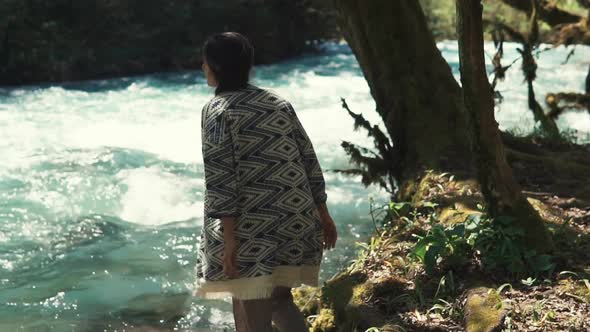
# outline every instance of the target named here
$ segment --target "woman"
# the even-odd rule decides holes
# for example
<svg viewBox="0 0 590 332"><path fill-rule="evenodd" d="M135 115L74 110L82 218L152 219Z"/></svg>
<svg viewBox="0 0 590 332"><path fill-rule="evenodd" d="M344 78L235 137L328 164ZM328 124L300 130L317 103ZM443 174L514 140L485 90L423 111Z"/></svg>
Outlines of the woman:
<svg viewBox="0 0 590 332"><path fill-rule="evenodd" d="M253 48L245 37L237 33L229 32L211 36L203 46L203 69L209 85L216 88L214 97L204 106L202 116L202 137L206 187L205 198L205 218L199 246L199 261L197 267L199 281L197 294L209 298L232 297L237 332L249 331L262 332L272 331L272 321L283 332L296 332L307 331L304 318L293 302L291 288L302 284L317 285L322 249L334 248L337 237L336 228L326 206L325 185L321 169L310 141L289 102L271 92L249 84L249 76L253 63Z"/></svg>

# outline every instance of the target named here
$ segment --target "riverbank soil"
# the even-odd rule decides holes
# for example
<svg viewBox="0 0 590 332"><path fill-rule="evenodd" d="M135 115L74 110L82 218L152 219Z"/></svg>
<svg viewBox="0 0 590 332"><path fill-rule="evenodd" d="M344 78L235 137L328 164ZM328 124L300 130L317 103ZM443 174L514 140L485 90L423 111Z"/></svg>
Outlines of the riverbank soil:
<svg viewBox="0 0 590 332"><path fill-rule="evenodd" d="M483 199L474 181L456 178L451 174L428 172L422 179L417 193L407 209L396 209L397 213L380 225L380 231L364 246L355 262L320 288L302 288L294 290L297 303L309 320L311 331L578 331L590 331L590 254L590 144L585 146L562 142L556 143L537 138L519 138L503 135L508 160L528 199L546 222L551 232L555 248L550 254L551 267L542 273L527 274L501 272L491 273L483 267L482 257L476 251L464 257L453 256L456 260L437 261L436 269L427 273L424 262L415 258L417 242L438 226L453 227L482 214ZM459 253L460 246L451 249Z"/></svg>

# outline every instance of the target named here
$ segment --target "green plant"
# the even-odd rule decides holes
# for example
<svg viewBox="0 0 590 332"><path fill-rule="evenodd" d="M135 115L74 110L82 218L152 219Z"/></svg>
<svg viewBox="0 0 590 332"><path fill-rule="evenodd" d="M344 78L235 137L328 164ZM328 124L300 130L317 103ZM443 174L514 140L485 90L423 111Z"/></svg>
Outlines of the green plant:
<svg viewBox="0 0 590 332"><path fill-rule="evenodd" d="M420 215L410 202L390 202L387 207L386 220L390 220L389 222L391 227L395 226L399 227L403 229L408 229L412 228Z"/></svg>
<svg viewBox="0 0 590 332"><path fill-rule="evenodd" d="M537 281L536 278L527 277L529 278L521 280L521 283L526 286L531 287Z"/></svg>
<svg viewBox="0 0 590 332"><path fill-rule="evenodd" d="M443 265L452 269L462 266L469 260L474 258L480 262L482 267L486 272L503 271L510 273L515 277L532 275L536 278L539 274L551 272L556 265L552 262L553 257L545 254L538 254L533 250L526 247L523 240L524 234L523 230L515 226L512 218L501 216L493 219L481 214L472 214L462 223L445 227L440 224L435 224L425 236L415 235L418 239L410 255L413 258L423 263L426 273L430 274Z"/></svg>
<svg viewBox="0 0 590 332"><path fill-rule="evenodd" d="M506 316L504 320L504 327L503 331L507 332L511 332L515 330L513 330L512 318L510 315L506 315Z"/></svg>
<svg viewBox="0 0 590 332"><path fill-rule="evenodd" d="M354 271L362 269L371 264L375 262L378 257L379 253L379 249L382 244L384 240L381 236L375 236L371 238L370 243L361 242L357 242L354 244L362 249L358 256L349 267L349 271Z"/></svg>
<svg viewBox="0 0 590 332"><path fill-rule="evenodd" d="M431 202L422 202L419 208L414 207L411 202L400 202L392 201L386 204L377 204L373 198L369 198L369 202L370 214L376 233L380 233L379 226L389 230L397 230L406 231L411 229L422 219L429 223L434 223L437 217L436 210L438 204Z"/></svg>
<svg viewBox="0 0 590 332"><path fill-rule="evenodd" d="M444 261L451 266L458 266L467 261L469 249L465 231L465 225L461 224L445 228L443 225L435 224L425 236L415 236L419 239L410 255L424 264L425 270L428 274L432 274L438 265Z"/></svg>
<svg viewBox="0 0 590 332"><path fill-rule="evenodd" d="M438 299L438 303L434 304L427 312L430 313L434 313L439 315L444 318L449 318L454 321L459 321L463 320L464 313L461 304L458 300L452 303L442 299Z"/></svg>
<svg viewBox="0 0 590 332"><path fill-rule="evenodd" d="M469 238L468 242L473 245L473 247L481 261L484 270L488 271L494 271L503 270L517 276L530 275L537 276L542 273L551 272L556 265L552 262L553 256L545 254L539 254L524 245L524 230L515 226L512 217L501 216L493 219L485 216L471 215L466 222L468 226Z"/></svg>
<svg viewBox="0 0 590 332"><path fill-rule="evenodd" d="M452 270L450 270L443 276L441 278L438 285L434 298L438 298L439 294L443 294L454 295L456 291L455 280L454 275Z"/></svg>
<svg viewBox="0 0 590 332"><path fill-rule="evenodd" d="M509 283L505 283L499 286L499 287L495 289L495 291L497 295L501 295L504 290L504 289L509 288L511 290L513 290L513 288L511 284Z"/></svg>
<svg viewBox="0 0 590 332"><path fill-rule="evenodd" d="M377 207L376 209L374 199L370 196L369 202L370 214L375 231L376 234L380 234L376 219L377 218L383 213L383 208Z"/></svg>
<svg viewBox="0 0 590 332"><path fill-rule="evenodd" d="M420 307L424 306L425 302L424 293L422 287L421 281L418 279L417 278L414 282L414 295L417 301L416 301L419 305Z"/></svg>
<svg viewBox="0 0 590 332"><path fill-rule="evenodd" d="M533 322L538 322L542 323L543 320L544 322L543 310L546 300L541 300L536 302L535 302L533 307L532 310Z"/></svg>

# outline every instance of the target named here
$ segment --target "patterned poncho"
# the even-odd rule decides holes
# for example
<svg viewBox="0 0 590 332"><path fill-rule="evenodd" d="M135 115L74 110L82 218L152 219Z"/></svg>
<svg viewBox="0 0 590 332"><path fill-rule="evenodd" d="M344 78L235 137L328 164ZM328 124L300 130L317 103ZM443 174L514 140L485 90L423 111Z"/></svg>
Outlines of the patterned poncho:
<svg viewBox="0 0 590 332"><path fill-rule="evenodd" d="M271 92L250 85L240 90L220 93L204 106L202 116L202 141L206 188L204 222L199 244L199 257L197 265L197 295L212 298L231 296L241 299L268 298L275 286L295 287L302 284L317 285L319 267L322 256L322 232L317 205L326 201L325 184L321 169L310 141L290 103ZM237 257L238 279L227 279L223 272L223 231L220 218L225 216L236 216L235 234L238 245Z"/></svg>

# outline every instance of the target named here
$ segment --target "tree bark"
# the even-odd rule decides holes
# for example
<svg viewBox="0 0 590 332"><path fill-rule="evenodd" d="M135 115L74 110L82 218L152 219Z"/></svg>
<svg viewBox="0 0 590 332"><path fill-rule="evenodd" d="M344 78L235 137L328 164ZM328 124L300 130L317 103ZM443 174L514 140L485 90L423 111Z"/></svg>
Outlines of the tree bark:
<svg viewBox="0 0 590 332"><path fill-rule="evenodd" d="M497 123L494 117L494 103L486 73L483 44L482 7L480 0L456 0L457 18L457 30L459 41L459 48L461 79L465 105L468 116L474 158L475 158L480 186L488 204L488 210L492 216L511 216L515 218L515 223L524 229L528 244L539 251L546 251L551 248L551 240L548 232L542 220L523 194L520 186L515 179L511 169L506 160L504 149Z"/></svg>
<svg viewBox="0 0 590 332"><path fill-rule="evenodd" d="M395 176L401 188L399 199L407 200L412 193L412 181L426 169L433 169L458 173L471 171L469 163L465 163L464 157L470 153L465 131L465 117L460 87L454 78L450 68L440 53L430 32L422 8L417 0L333 0L338 14L338 22L361 67L380 115L393 142Z"/></svg>

